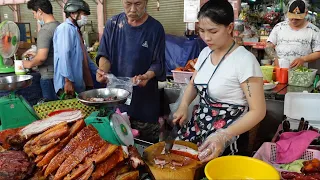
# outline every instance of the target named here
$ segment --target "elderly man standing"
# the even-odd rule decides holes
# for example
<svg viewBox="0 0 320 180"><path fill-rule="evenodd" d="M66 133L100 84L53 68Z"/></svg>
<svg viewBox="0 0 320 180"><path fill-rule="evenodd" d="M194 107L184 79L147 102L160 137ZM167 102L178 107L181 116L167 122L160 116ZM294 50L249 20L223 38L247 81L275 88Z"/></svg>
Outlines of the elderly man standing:
<svg viewBox="0 0 320 180"><path fill-rule="evenodd" d="M146 9L148 0L122 0L123 7L125 12L114 16L107 21L103 35L101 39L97 59L99 65L99 69L96 76L98 82L107 83L104 73L111 73L118 77L133 77L133 81L139 84L133 90L131 105L122 107L122 110L128 112L131 118L132 127L136 129L140 130L141 138L148 141L157 142L159 130L158 121L160 107L160 103L158 87L158 81L165 81L164 57L165 59L165 35L163 27L156 19L147 14Z"/></svg>
<svg viewBox="0 0 320 180"><path fill-rule="evenodd" d="M307 8L309 4L304 0L291 0L289 3L289 9L287 15L289 21L282 22L276 25L272 31L268 39L268 43L265 50L268 55L275 60L275 65L279 65L278 59L285 59L290 61L290 68L297 67L304 65L307 65L307 63L320 59L320 32L319 28L314 25L306 20L305 18L308 12Z"/></svg>
<svg viewBox="0 0 320 180"><path fill-rule="evenodd" d="M94 80L93 78L96 72L97 67L94 63L90 58L85 48L81 32L79 28L87 23L87 16L90 15L90 9L88 4L83 0L68 0L64 7L64 11L67 18L65 22L58 26L55 32L53 40L54 44L54 66L55 70L54 75L54 85L56 93L60 96L64 93L73 96L75 92L79 93L88 89L92 89L94 85Z"/></svg>

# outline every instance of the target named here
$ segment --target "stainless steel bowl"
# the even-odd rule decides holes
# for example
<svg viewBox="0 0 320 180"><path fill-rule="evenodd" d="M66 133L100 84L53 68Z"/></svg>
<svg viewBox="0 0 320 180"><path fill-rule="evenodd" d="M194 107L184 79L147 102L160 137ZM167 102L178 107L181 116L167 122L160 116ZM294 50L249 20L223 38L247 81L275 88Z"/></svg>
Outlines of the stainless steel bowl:
<svg viewBox="0 0 320 180"><path fill-rule="evenodd" d="M106 106L110 107L115 106L119 104L124 104L129 96L130 94L130 92L124 89L116 88L103 88L99 89L95 89L87 91L80 93L77 97L79 101L86 105L91 106ZM106 101L100 101L94 102L87 99L94 98L104 98L113 97L116 96L117 98L116 100Z"/></svg>
<svg viewBox="0 0 320 180"><path fill-rule="evenodd" d="M32 84L32 78L34 78L30 75L15 75L13 76L8 76L0 77L0 90L3 91L11 91L25 88Z"/></svg>

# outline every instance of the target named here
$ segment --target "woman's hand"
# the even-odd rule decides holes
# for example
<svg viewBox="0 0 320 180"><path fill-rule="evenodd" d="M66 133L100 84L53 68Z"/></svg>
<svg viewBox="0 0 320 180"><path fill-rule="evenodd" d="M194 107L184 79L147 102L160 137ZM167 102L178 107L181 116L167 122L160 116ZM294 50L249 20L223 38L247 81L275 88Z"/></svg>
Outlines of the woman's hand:
<svg viewBox="0 0 320 180"><path fill-rule="evenodd" d="M224 152L225 148L229 146L233 141L234 136L228 133L227 130L223 129L219 129L208 137L206 139L203 144L199 147L199 153L198 157L201 162L207 162L219 156Z"/></svg>
<svg viewBox="0 0 320 180"><path fill-rule="evenodd" d="M104 84L108 83L108 80L106 76L107 73L106 73L103 71L99 69L98 68L96 75L96 80L101 83L105 83Z"/></svg>
<svg viewBox="0 0 320 180"><path fill-rule="evenodd" d="M180 127L184 127L182 126L185 125L187 121L188 111L188 106L186 105L180 104L179 108L178 109L174 114L173 116L174 120L173 118L173 123L176 124L178 123L180 126Z"/></svg>
<svg viewBox="0 0 320 180"><path fill-rule="evenodd" d="M290 68L298 67L303 66L306 61L302 58L300 57L296 59L290 64Z"/></svg>

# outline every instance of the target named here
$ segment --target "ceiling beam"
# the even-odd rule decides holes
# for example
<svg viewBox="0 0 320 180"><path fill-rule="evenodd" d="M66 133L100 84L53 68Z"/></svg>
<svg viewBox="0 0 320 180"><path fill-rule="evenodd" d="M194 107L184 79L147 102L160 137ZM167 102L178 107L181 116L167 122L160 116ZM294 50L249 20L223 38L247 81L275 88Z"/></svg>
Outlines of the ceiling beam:
<svg viewBox="0 0 320 180"><path fill-rule="evenodd" d="M11 5L22 4L27 3L28 0L2 0L1 2L0 0L0 5Z"/></svg>
<svg viewBox="0 0 320 180"><path fill-rule="evenodd" d="M10 5L6 5L13 11L16 11L17 10L15 5L9 4Z"/></svg>

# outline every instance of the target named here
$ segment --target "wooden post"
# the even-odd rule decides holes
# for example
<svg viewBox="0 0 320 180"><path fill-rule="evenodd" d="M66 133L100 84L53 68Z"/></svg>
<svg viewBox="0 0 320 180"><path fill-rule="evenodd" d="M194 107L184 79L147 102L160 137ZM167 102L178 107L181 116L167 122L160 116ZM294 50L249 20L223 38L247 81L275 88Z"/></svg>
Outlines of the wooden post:
<svg viewBox="0 0 320 180"><path fill-rule="evenodd" d="M63 23L66 19L66 17L64 11L64 6L67 0L55 0L58 5L60 6L62 15L63 15Z"/></svg>
<svg viewBox="0 0 320 180"><path fill-rule="evenodd" d="M14 17L14 21L16 22L20 22L21 20L20 9L20 5L18 4L10 4L12 5L8 5L8 6L12 11Z"/></svg>
<svg viewBox="0 0 320 180"><path fill-rule="evenodd" d="M16 9L15 13L17 17L16 18L17 22L21 22L21 17L20 6L21 5L17 4L16 3L15 8Z"/></svg>
<svg viewBox="0 0 320 180"><path fill-rule="evenodd" d="M64 6L67 1L68 0L61 0L64 2L60 4L62 4L61 8L63 16L63 20L65 21L66 20L66 16L64 12Z"/></svg>
<svg viewBox="0 0 320 180"><path fill-rule="evenodd" d="M239 0L228 0L231 4L233 6L234 12L234 19L238 19L238 15L241 9L241 1Z"/></svg>
<svg viewBox="0 0 320 180"><path fill-rule="evenodd" d="M98 0L97 3L97 15L98 25L99 41L102 36L104 31L105 19L105 8L104 3L105 5L105 0Z"/></svg>

